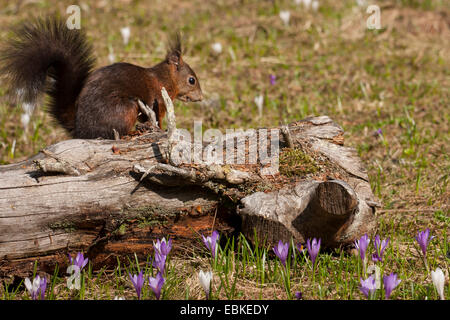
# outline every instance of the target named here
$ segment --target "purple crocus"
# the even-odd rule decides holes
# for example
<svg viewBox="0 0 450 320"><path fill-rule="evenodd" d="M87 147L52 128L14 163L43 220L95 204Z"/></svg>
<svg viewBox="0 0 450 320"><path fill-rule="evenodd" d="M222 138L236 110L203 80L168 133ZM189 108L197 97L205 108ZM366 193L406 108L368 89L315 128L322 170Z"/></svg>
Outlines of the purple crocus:
<svg viewBox="0 0 450 320"><path fill-rule="evenodd" d="M372 275L365 280L360 279L360 283L361 285L359 288L360 290L367 298L372 297L376 290L376 284L375 277Z"/></svg>
<svg viewBox="0 0 450 320"><path fill-rule="evenodd" d="M278 245L273 248L273 250L278 258L280 259L284 267L285 266L286 268L286 262L289 250L289 243L284 243L280 240L279 239Z"/></svg>
<svg viewBox="0 0 450 320"><path fill-rule="evenodd" d="M41 301L45 299L45 293L47 284L47 280L45 277L41 278L40 278L39 274L34 278L32 284L28 277L25 280L25 286L29 292L30 296L31 296L32 300L37 300L39 297Z"/></svg>
<svg viewBox="0 0 450 320"><path fill-rule="evenodd" d="M216 252L216 246L219 236L219 234L217 230L213 231L211 236L205 237L206 236L202 235L203 242L206 247L209 249L214 259Z"/></svg>
<svg viewBox="0 0 450 320"><path fill-rule="evenodd" d="M316 238L313 238L312 241L308 237L306 245L307 249L307 250L309 254L314 268L315 264L315 261L320 249L321 241L321 239L317 240Z"/></svg>
<svg viewBox="0 0 450 320"><path fill-rule="evenodd" d="M85 267L88 262L88 258L84 258L84 257L83 253L79 252L78 251L76 258L74 259L73 260L69 253L69 255L68 256L70 265L75 265L79 268L79 272L80 271Z"/></svg>
<svg viewBox="0 0 450 320"><path fill-rule="evenodd" d="M155 256L153 262L153 266L158 269L160 273L164 274L165 269L165 265L167 256L162 254L157 251L155 251Z"/></svg>
<svg viewBox="0 0 450 320"><path fill-rule="evenodd" d="M129 273L129 277L136 291L138 299L140 300L142 288L144 283L143 270L142 272L142 269L138 275L131 275L131 273Z"/></svg>
<svg viewBox="0 0 450 320"><path fill-rule="evenodd" d="M158 239L156 243L154 243L154 248L161 254L167 257L172 248L172 239L169 239L167 242L165 238L161 238L163 239L161 240Z"/></svg>
<svg viewBox="0 0 450 320"><path fill-rule="evenodd" d="M273 74L272 73L269 77L271 86L272 85L275 85L276 81L276 76Z"/></svg>
<svg viewBox="0 0 450 320"><path fill-rule="evenodd" d="M45 299L45 293L47 285L47 279L45 276L43 279L42 277L39 288L40 294L40 299L43 300Z"/></svg>
<svg viewBox="0 0 450 320"><path fill-rule="evenodd" d="M355 241L355 245L358 250L360 257L363 262L365 261L365 257L368 246L370 242L370 240L367 234L364 234L360 239Z"/></svg>
<svg viewBox="0 0 450 320"><path fill-rule="evenodd" d="M295 294L295 296L297 300L301 300L302 298L302 292L298 291L296 291Z"/></svg>
<svg viewBox="0 0 450 320"><path fill-rule="evenodd" d="M161 290L165 280L160 272L158 272L156 276L157 277L150 277L149 280L149 285L155 295L157 300L161 299L160 298Z"/></svg>
<svg viewBox="0 0 450 320"><path fill-rule="evenodd" d="M417 241L420 247L424 257L426 257L426 253L428 245L430 242L434 237L429 237L430 231L428 228L424 231L418 232L417 236L415 238Z"/></svg>
<svg viewBox="0 0 450 320"><path fill-rule="evenodd" d="M391 274L387 276L383 276L383 281L385 292L385 296L386 300L388 300L390 296L392 291L396 288L401 281L400 279L397 279L397 274L391 273Z"/></svg>
<svg viewBox="0 0 450 320"><path fill-rule="evenodd" d="M381 241L379 235L376 235L374 240L374 244L375 252L372 256L372 260L375 262L378 261L382 261L383 255L386 248L389 242L389 236L388 238Z"/></svg>

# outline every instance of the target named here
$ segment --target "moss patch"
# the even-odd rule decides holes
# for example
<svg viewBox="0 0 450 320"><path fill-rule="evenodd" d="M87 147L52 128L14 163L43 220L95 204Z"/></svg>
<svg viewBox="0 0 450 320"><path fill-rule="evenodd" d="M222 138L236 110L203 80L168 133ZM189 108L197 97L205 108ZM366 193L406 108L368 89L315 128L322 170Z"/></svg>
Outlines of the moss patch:
<svg viewBox="0 0 450 320"><path fill-rule="evenodd" d="M318 171L319 167L316 163L313 158L299 149L294 149L284 148L280 154L279 164L279 168L280 174L288 177L297 176L303 176L307 174L314 173Z"/></svg>

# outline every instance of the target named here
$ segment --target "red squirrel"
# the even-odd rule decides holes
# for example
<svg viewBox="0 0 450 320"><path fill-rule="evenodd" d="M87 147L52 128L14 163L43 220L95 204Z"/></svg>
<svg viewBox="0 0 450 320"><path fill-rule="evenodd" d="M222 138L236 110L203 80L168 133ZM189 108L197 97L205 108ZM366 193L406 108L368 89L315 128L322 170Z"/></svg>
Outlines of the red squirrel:
<svg viewBox="0 0 450 320"><path fill-rule="evenodd" d="M10 88L18 93L22 101L35 104L40 94L45 93L49 96L48 111L74 138L114 138L114 129L122 136L129 134L138 120L142 122L149 120L144 114L139 115L139 100L151 107L155 113L160 129L166 111L160 90L165 87L171 99L178 99L185 102L202 100L203 96L198 79L195 73L183 59L180 39L178 35L169 48L165 60L150 68L146 68L127 63L117 63L92 71L95 61L92 52L92 48L83 32L79 29L69 30L62 20L52 17L25 24L19 27L0 53L1 73L9 79Z"/></svg>

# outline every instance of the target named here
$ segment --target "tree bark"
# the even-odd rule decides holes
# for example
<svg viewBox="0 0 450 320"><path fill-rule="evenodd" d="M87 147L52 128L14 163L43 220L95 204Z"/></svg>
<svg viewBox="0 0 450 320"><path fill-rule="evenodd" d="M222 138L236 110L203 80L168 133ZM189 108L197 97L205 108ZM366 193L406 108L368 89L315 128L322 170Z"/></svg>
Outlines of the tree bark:
<svg viewBox="0 0 450 320"><path fill-rule="evenodd" d="M152 253L153 240L164 236L173 238L175 251L185 251L201 245L200 234L210 234L214 228L225 234L241 231L248 239L265 239L270 244L293 237L295 241L304 243L307 238L320 237L323 245L331 247L350 244L365 233L371 233L376 223L375 214L376 203L364 167L353 149L343 145L343 129L326 116L302 120L270 132L277 132L276 146L280 148L279 157L279 173L263 175L260 153L256 164L207 164L203 163L175 164L171 161L173 150L166 133L160 130L119 140L67 140L48 147L32 158L16 164L0 166L0 276L28 274L38 259L39 270L51 273L57 262L61 267L68 264L67 254L83 250L96 268L111 265L133 253L145 258ZM274 136L269 134L266 140L257 130L251 134L260 142L265 141L269 149ZM248 155L256 146L249 143L243 152ZM204 143L199 146L203 152L208 152L210 144ZM232 137L220 142L227 147ZM247 133L237 133L236 140Z"/></svg>

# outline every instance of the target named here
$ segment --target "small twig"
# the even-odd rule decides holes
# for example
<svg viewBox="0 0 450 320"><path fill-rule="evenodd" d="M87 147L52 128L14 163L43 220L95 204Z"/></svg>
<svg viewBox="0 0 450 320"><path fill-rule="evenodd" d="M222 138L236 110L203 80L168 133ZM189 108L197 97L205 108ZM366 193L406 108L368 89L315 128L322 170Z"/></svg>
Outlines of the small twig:
<svg viewBox="0 0 450 320"><path fill-rule="evenodd" d="M173 137L175 133L176 129L176 120L174 111L174 107L172 101L167 92L165 88L163 87L161 91L162 95L162 97L166 106L167 113L168 129L168 136L169 142L173 142Z"/></svg>
<svg viewBox="0 0 450 320"><path fill-rule="evenodd" d="M68 175L73 175L77 176L81 175L80 171L70 163L60 158L53 153L47 150L43 149L41 152L57 162L54 162L47 158L40 160L34 160L33 162L38 168L40 170L47 173L62 173Z"/></svg>
<svg viewBox="0 0 450 320"><path fill-rule="evenodd" d="M214 230L214 227L216 219L218 208L217 206L215 212L212 225L211 230L210 234L211 232L211 235Z"/></svg>
<svg viewBox="0 0 450 320"><path fill-rule="evenodd" d="M115 141L120 140L120 136L117 130L113 128L114 138Z"/></svg>
<svg viewBox="0 0 450 320"><path fill-rule="evenodd" d="M155 113L150 107L140 100L138 100L138 104L140 108L141 111L150 119L152 124L156 127L158 127L158 122L156 118L156 114Z"/></svg>
<svg viewBox="0 0 450 320"><path fill-rule="evenodd" d="M194 169L190 170L180 168L167 164L157 163L146 169L139 165L135 164L132 171L139 173L144 173L142 177L140 178L140 182L148 176L152 172L159 170L167 174L174 174L182 178L190 181L195 183L201 180L197 176Z"/></svg>
<svg viewBox="0 0 450 320"><path fill-rule="evenodd" d="M168 159L170 164L176 165L173 160L172 157L172 151L176 144L176 141L174 137L175 136L176 128L176 122L173 103L167 92L165 88L163 87L161 91L162 95L162 97L166 106L167 115L168 137Z"/></svg>
<svg viewBox="0 0 450 320"><path fill-rule="evenodd" d="M287 125L282 125L280 129L283 136L287 144L288 148L294 149L294 145L290 131Z"/></svg>
<svg viewBox="0 0 450 320"><path fill-rule="evenodd" d="M77 176L81 175L80 171L67 161L58 158L52 154L47 152L42 151L45 155L50 155L51 159L48 158L40 160L34 160L33 162L42 172L51 173L62 173L68 175L73 175Z"/></svg>

